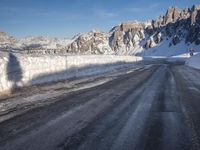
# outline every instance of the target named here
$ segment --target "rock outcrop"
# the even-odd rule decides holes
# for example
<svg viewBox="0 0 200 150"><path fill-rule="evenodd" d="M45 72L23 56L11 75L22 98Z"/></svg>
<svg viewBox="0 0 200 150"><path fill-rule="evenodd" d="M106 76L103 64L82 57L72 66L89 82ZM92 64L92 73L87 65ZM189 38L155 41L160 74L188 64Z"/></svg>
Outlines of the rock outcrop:
<svg viewBox="0 0 200 150"><path fill-rule="evenodd" d="M110 51L112 51L110 47L109 46L109 35L110 34L101 32L94 30L90 32L85 34L82 34L78 37L68 46L67 51L67 52L72 53L76 53L93 54L105 54L109 52Z"/></svg>
<svg viewBox="0 0 200 150"><path fill-rule="evenodd" d="M137 21L122 23L114 27L108 34L102 33L96 36L102 37L102 35L107 36L103 40L95 43L95 41L91 42L91 38L95 38L92 36L89 38L84 40L80 37L70 45L79 45L77 48L70 47L70 52L77 52L79 49L79 52L85 52L85 49L93 51L90 46L92 42L94 45L107 42L103 41L109 39L109 46L115 54L132 54L131 51L135 51L138 49L149 49L161 43L164 39L169 41L169 47L174 46L183 41L186 43L191 43L200 44L200 10L200 5L194 5L191 9L187 8L182 10L175 7L170 7L167 11L165 15L157 17L157 19L152 21L144 22L137 22Z"/></svg>
<svg viewBox="0 0 200 150"><path fill-rule="evenodd" d="M161 15L154 20L149 21L145 22L132 21L120 24L114 27L107 33L94 30L87 33L81 34L72 39L70 42L63 40L61 41L55 38L51 39L42 37L32 38L21 40L19 40L21 44L21 48L26 49L54 49L55 52L61 52L57 50L62 48L62 52L67 53L95 54L115 54L134 55L142 51L146 51L167 41L169 47L175 46L181 42L183 42L188 45L193 44L200 45L200 5L195 5L191 7L193 8L179 9L175 7L170 7L165 14L166 15ZM9 39L7 45L17 45L15 40L10 37L5 39ZM0 35L0 44L4 43ZM1 33L2 35L7 36Z"/></svg>

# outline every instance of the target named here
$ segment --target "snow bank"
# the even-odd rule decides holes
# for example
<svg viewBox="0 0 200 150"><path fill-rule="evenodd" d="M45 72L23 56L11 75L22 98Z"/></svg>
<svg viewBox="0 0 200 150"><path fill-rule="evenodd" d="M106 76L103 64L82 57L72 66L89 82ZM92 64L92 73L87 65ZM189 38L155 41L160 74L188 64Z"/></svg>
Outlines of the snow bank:
<svg viewBox="0 0 200 150"><path fill-rule="evenodd" d="M60 56L50 55L34 56L18 54L7 54L3 53L5 54L0 54L0 93L4 92L9 91L14 87L19 87L32 85L61 80L74 77L78 77L97 74L109 71L116 69L125 65L130 65L134 62L142 60L142 57L126 56L100 55L89 55L67 56Z"/></svg>
<svg viewBox="0 0 200 150"><path fill-rule="evenodd" d="M192 48L196 51L194 52L200 52L200 45L198 45L192 44L188 45L183 41L182 41L176 45L174 46L169 47L170 41L172 40L168 40L164 39L161 43L156 45L152 48L144 50L141 52L140 56L147 57L178 57L187 58L189 57L188 48Z"/></svg>
<svg viewBox="0 0 200 150"><path fill-rule="evenodd" d="M199 69L200 69L200 53L191 57L186 61L186 65L187 65L194 68Z"/></svg>

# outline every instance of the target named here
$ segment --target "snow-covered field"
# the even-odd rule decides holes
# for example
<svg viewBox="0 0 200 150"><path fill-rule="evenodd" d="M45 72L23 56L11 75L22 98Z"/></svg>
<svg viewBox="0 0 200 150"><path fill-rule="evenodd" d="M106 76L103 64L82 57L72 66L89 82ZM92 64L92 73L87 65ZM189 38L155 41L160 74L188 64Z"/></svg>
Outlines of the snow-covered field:
<svg viewBox="0 0 200 150"><path fill-rule="evenodd" d="M200 69L200 53L198 53L198 54L191 57L186 61L186 65L187 65L194 68L199 69Z"/></svg>
<svg viewBox="0 0 200 150"><path fill-rule="evenodd" d="M102 55L78 55L74 56L48 55L44 55L36 56L26 55L2 53L0 56L0 93L5 93L3 92L9 91L14 87L19 87L45 83L55 81L76 77L80 77L94 75L102 73L107 72L121 68L127 65L133 65L134 62L142 60L142 57L128 56L124 56Z"/></svg>

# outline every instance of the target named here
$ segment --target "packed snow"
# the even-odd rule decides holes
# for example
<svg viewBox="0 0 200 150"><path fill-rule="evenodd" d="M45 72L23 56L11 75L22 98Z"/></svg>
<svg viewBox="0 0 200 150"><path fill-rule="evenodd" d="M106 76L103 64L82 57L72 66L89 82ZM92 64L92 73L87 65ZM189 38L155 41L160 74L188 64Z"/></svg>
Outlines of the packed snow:
<svg viewBox="0 0 200 150"><path fill-rule="evenodd" d="M69 56L63 55L39 55L39 56L20 54L2 53L0 56L0 93L6 91L11 90L14 86L18 87L27 86L61 80L69 78L78 77L89 76L111 71L127 65L133 65L134 62L142 60L142 57L129 56L125 56L103 55L74 55Z"/></svg>
<svg viewBox="0 0 200 150"><path fill-rule="evenodd" d="M164 40L159 44L153 46L155 47L145 50L142 51L141 56L146 57L153 57L151 58L160 57L172 57L185 58L189 58L190 56L188 50L188 48L193 48L195 52L200 52L200 45L198 45L192 44L188 45L183 41L182 41L176 45L174 46L169 47L170 42L171 41L166 39Z"/></svg>
<svg viewBox="0 0 200 150"><path fill-rule="evenodd" d="M186 65L187 65L194 68L199 69L200 69L200 53L197 54L191 57L186 61Z"/></svg>

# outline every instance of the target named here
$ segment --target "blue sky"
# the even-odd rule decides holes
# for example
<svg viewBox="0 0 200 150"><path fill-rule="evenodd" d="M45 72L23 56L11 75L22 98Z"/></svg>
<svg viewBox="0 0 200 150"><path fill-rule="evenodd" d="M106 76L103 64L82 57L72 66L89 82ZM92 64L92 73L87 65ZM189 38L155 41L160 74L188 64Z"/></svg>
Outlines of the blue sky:
<svg viewBox="0 0 200 150"><path fill-rule="evenodd" d="M113 26L125 21L134 20L144 21L150 19L155 19L159 14L164 14L169 6L176 6L180 8L190 7L194 4L200 3L199 0L136 0L70 0L0 0L0 30L7 32L11 35L18 37L23 37L31 35L37 36L38 35L42 35L56 37L71 37L76 34L80 32L87 32L93 29L98 29L102 31L109 31Z"/></svg>

